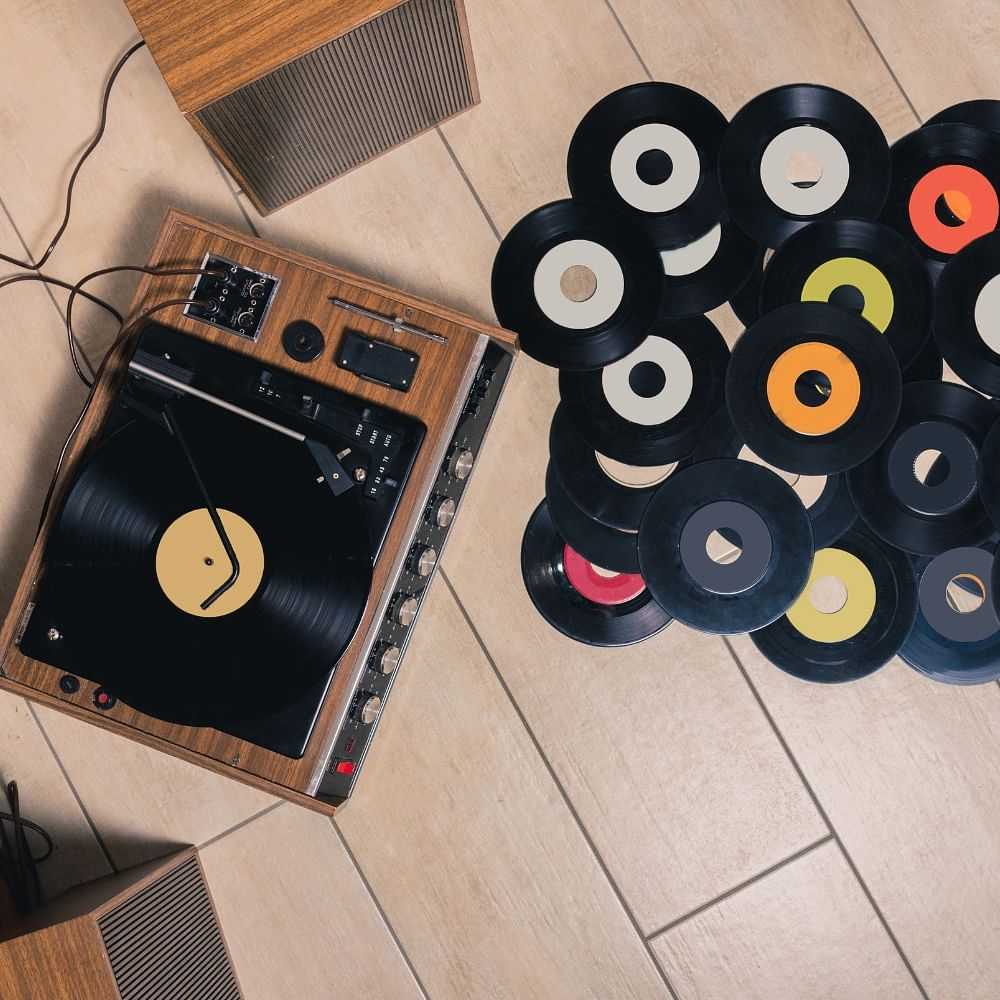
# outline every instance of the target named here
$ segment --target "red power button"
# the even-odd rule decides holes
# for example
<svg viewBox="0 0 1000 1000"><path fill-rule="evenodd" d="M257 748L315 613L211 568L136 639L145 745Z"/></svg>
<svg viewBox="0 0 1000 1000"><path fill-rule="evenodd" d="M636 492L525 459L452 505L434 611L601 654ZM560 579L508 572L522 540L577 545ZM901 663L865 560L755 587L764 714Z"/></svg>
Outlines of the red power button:
<svg viewBox="0 0 1000 1000"><path fill-rule="evenodd" d="M355 762L348 760L341 760L336 764L335 769L336 773L341 774L349 775L353 774L355 767Z"/></svg>

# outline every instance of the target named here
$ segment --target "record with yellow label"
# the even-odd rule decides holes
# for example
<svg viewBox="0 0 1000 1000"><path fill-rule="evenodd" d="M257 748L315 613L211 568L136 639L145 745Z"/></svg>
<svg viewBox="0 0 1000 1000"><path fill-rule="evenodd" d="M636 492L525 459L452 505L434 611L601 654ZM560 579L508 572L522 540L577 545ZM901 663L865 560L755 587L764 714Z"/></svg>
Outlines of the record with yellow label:
<svg viewBox="0 0 1000 1000"><path fill-rule="evenodd" d="M903 553L882 543L864 530L851 529L828 548L817 550L809 579L800 597L778 621L750 635L754 644L765 657L785 672L811 682L838 683L859 679L877 670L897 654L909 635L917 613L917 588L909 558Z"/></svg>
<svg viewBox="0 0 1000 1000"><path fill-rule="evenodd" d="M920 354L929 339L932 300L930 280L922 259L912 244L887 226L860 218L818 221L794 234L777 249L768 265L761 292L762 311L767 312L787 303L812 301L825 302L862 316L888 340L904 373Z"/></svg>

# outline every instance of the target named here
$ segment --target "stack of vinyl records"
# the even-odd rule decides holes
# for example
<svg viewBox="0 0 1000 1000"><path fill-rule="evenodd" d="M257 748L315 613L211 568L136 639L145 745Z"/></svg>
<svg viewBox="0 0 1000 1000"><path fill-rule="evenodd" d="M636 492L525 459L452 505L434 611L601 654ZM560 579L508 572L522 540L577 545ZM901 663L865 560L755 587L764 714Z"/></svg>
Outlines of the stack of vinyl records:
<svg viewBox="0 0 1000 1000"><path fill-rule="evenodd" d="M676 620L711 634L750 633L756 647L780 669L808 681L841 682L869 675L897 655L924 675L953 684L977 683L1000 678L1000 406L1000 101L974 101L948 109L890 147L876 120L854 98L827 87L805 84L779 87L753 98L730 121L705 97L677 85L655 82L626 87L599 101L580 122L569 145L569 198L532 210L502 240L491 279L495 310L533 359L558 369L560 403L553 416L544 496L523 534L522 571L531 601L550 625L579 642L610 646L641 642ZM746 327L732 351L706 313L727 302ZM943 381L944 360L964 383Z"/></svg>

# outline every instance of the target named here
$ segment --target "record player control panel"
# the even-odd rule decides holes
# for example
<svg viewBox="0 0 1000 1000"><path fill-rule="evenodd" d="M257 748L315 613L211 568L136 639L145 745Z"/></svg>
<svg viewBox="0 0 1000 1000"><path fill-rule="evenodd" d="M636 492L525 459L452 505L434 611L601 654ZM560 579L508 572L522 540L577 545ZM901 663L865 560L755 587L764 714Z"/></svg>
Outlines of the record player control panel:
<svg viewBox="0 0 1000 1000"><path fill-rule="evenodd" d="M428 585L439 562L449 532L510 369L512 358L506 351L491 343L477 372L454 437L444 459L371 650L368 662L316 793L319 798L339 802L350 795L403 656Z"/></svg>

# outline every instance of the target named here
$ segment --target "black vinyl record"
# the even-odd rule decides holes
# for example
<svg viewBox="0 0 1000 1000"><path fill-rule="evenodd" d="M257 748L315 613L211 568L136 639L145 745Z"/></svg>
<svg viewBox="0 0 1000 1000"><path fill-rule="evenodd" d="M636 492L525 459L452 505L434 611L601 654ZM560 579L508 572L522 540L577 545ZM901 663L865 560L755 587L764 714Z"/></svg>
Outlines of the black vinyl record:
<svg viewBox="0 0 1000 1000"><path fill-rule="evenodd" d="M945 123L916 129L892 145L892 182L881 220L912 242L928 263L933 278L945 262L975 239L995 230L1000 212L1000 134L960 123Z"/></svg>
<svg viewBox="0 0 1000 1000"><path fill-rule="evenodd" d="M705 314L728 301L748 283L759 258L758 246L731 222L725 219L714 226L703 236L682 246L661 251L664 273L663 295L661 305L661 318L677 318Z"/></svg>
<svg viewBox="0 0 1000 1000"><path fill-rule="evenodd" d="M761 316L760 303L761 293L765 269L764 259L766 255L766 249L758 248L757 255L748 280L744 285L730 300L730 305L734 313L745 328L751 326Z"/></svg>
<svg viewBox="0 0 1000 1000"><path fill-rule="evenodd" d="M979 457L998 412L991 402L967 387L941 382L916 382L905 384L899 419L889 438L871 458L848 473L849 488L859 514L870 529L890 544L913 554L935 555L948 549L979 544L990 536L993 527L979 494ZM942 454L923 481L917 478L918 459L928 451Z"/></svg>
<svg viewBox="0 0 1000 1000"><path fill-rule="evenodd" d="M636 532L620 530L597 521L579 508L566 491L550 463L546 473L545 489L549 514L560 536L576 551L593 564L613 572L634 574L639 572Z"/></svg>
<svg viewBox="0 0 1000 1000"><path fill-rule="evenodd" d="M700 462L676 473L662 485L647 508L639 530L639 555L641 572L655 600L674 618L707 633L730 634L752 631L770 624L786 611L799 596L808 579L813 557L813 536L808 514L792 488L773 472L757 464L731 459ZM739 555L731 562L720 562L708 551L713 532L739 540Z"/></svg>
<svg viewBox="0 0 1000 1000"><path fill-rule="evenodd" d="M769 661L785 672L808 682L843 683L870 675L897 654L912 629L917 609L917 589L910 561L906 554L883 544L864 530L855 530L843 535L834 546L817 552L809 586L787 613L769 626L753 633L750 640ZM828 575L839 580L847 600L838 610L816 610L811 597L812 583Z"/></svg>
<svg viewBox="0 0 1000 1000"><path fill-rule="evenodd" d="M850 495L845 473L837 473L827 477L820 495L811 503L807 505L807 510L813 530L815 548L819 549L830 545L852 528L858 519L858 514Z"/></svg>
<svg viewBox="0 0 1000 1000"><path fill-rule="evenodd" d="M924 127L947 123L961 123L993 131L1000 132L1000 101L989 99L979 99L962 102L949 107L937 113L930 119L924 123Z"/></svg>
<svg viewBox="0 0 1000 1000"><path fill-rule="evenodd" d="M614 462L596 453L576 427L561 404L554 414L549 437L550 465L568 495L580 509L593 519L620 530L637 531L644 511L661 483L674 472L694 462L719 457L735 457L742 444L732 427L727 411L723 406L704 430L695 452L680 461L656 466L637 466Z"/></svg>
<svg viewBox="0 0 1000 1000"><path fill-rule="evenodd" d="M240 572L231 588L204 607L230 573L230 562L178 440L151 420L136 417L109 436L85 462L66 496L47 548L46 570L35 613L23 641L25 652L97 682L133 708L169 722L229 730L250 720L271 717L330 671L352 638L368 598L372 571L367 535L348 526L363 522L358 489L335 496L305 444L189 396L172 404L174 416L237 556Z"/></svg>
<svg viewBox="0 0 1000 1000"><path fill-rule="evenodd" d="M979 490L980 500L997 531L1000 531L1000 421L996 421L991 427L982 442L978 471ZM995 408L992 412L997 415Z"/></svg>
<svg viewBox="0 0 1000 1000"><path fill-rule="evenodd" d="M920 557L913 560L918 581L919 606L915 625L900 654L904 661L924 675L940 682L958 685L980 684L1000 679L1000 619L995 602L997 563L994 539L990 544L950 549L933 558Z"/></svg>
<svg viewBox="0 0 1000 1000"><path fill-rule="evenodd" d="M721 112L702 95L681 86L659 82L645 82L621 88L597 102L579 123L570 143L567 166L569 185L574 199L620 215L630 223L642 228L657 248L677 247L705 234L723 215L716 165L719 147L727 122Z"/></svg>
<svg viewBox="0 0 1000 1000"><path fill-rule="evenodd" d="M546 501L542 501L529 520L523 539L521 554L522 575L529 596L538 611L547 622L569 638L594 646L622 646L636 643L657 634L672 620L654 601L640 578L633 575L608 576L597 572L569 547L559 535L549 513Z"/></svg>
<svg viewBox="0 0 1000 1000"><path fill-rule="evenodd" d="M904 383L908 382L941 380L944 372L943 360L932 337L925 345L919 356L915 360L903 373L903 379Z"/></svg>
<svg viewBox="0 0 1000 1000"><path fill-rule="evenodd" d="M874 219L882 209L889 186L890 166L888 147L879 124L861 104L838 90L813 84L795 84L774 88L752 99L733 117L721 144L719 167L721 183L730 216L742 230L764 247L776 247L794 232L815 220L855 216ZM799 179L788 174L789 162L806 154L819 165L818 177Z"/></svg>
<svg viewBox="0 0 1000 1000"><path fill-rule="evenodd" d="M935 290L934 335L937 346L946 361L960 378L973 387L994 398L1000 397L1000 231L996 231L974 241L954 256L942 270Z"/></svg>
<svg viewBox="0 0 1000 1000"><path fill-rule="evenodd" d="M595 450L620 462L637 465L664 464L687 457L694 449L707 423L722 406L729 349L720 332L707 317L694 317L655 325L642 343L625 358L599 371L581 373L561 371L559 378L560 397L573 423Z"/></svg>
<svg viewBox="0 0 1000 1000"><path fill-rule="evenodd" d="M828 475L849 469L875 452L893 429L900 407L901 379L898 362L888 342L867 321L827 303L803 302L783 306L762 316L737 342L731 357L726 384L726 397L734 426L757 455L775 467L799 474Z"/></svg>
<svg viewBox="0 0 1000 1000"><path fill-rule="evenodd" d="M762 286L761 307L765 313L785 304L803 301L823 301L860 314L885 336L895 353L901 369L905 371L917 358L929 339L932 301L931 286L922 258L911 244L894 230L873 221L858 219L833 219L816 222L791 235L773 254Z"/></svg>
<svg viewBox="0 0 1000 1000"><path fill-rule="evenodd" d="M663 281L661 259L640 230L597 210L564 199L538 208L519 221L502 241L493 265L492 294L494 307L501 324L519 334L521 347L530 356L546 365L575 370L595 369L614 362L638 346L658 314ZM575 276L585 283L576 290L563 288L567 277Z"/></svg>

